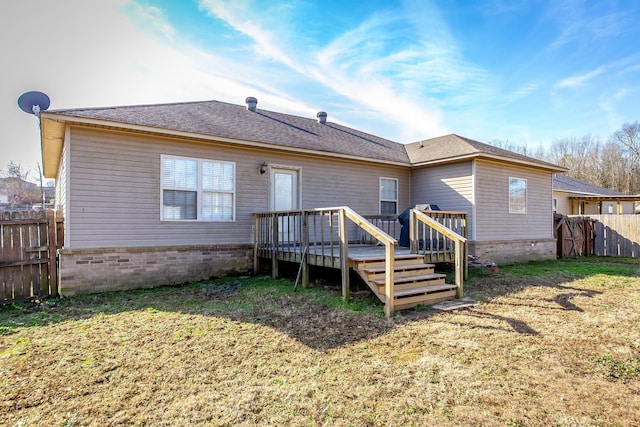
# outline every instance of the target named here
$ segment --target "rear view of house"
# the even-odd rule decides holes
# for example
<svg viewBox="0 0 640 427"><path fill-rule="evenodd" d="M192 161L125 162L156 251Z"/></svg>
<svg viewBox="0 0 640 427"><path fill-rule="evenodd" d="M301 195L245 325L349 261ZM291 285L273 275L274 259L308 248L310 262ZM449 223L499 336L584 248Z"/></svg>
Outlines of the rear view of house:
<svg viewBox="0 0 640 427"><path fill-rule="evenodd" d="M254 267L255 213L343 206L361 214L398 214L408 207L429 202L444 210L464 212L468 217L469 253L499 262L555 257L552 227L552 174L562 168L455 135L405 145L333 123L323 111L313 119L258 109L256 98L248 97L244 106L214 101L41 112L44 175L56 179L56 203L65 216L65 244L59 255L61 288L64 295L192 281L225 274L248 272Z"/></svg>

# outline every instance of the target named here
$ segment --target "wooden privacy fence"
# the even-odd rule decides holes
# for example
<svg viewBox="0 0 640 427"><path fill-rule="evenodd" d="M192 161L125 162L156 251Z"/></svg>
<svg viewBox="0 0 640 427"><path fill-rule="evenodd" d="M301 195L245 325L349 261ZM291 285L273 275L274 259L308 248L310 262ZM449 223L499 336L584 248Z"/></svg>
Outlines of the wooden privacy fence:
<svg viewBox="0 0 640 427"><path fill-rule="evenodd" d="M593 245L594 239L594 221L587 217L573 217L558 215L555 218L555 236L557 240L557 256L561 258L566 258L592 255L594 247Z"/></svg>
<svg viewBox="0 0 640 427"><path fill-rule="evenodd" d="M0 301L2 305L33 300L38 300L58 294L57 262L57 249L62 247L63 241L63 220L61 212L49 211L0 211Z"/></svg>
<svg viewBox="0 0 640 427"><path fill-rule="evenodd" d="M640 215L600 215L578 216L557 216L555 224L556 236L558 240L558 257L572 257L593 255L600 256L616 256L640 258Z"/></svg>
<svg viewBox="0 0 640 427"><path fill-rule="evenodd" d="M593 254L599 256L616 256L640 258L640 215L628 214L630 215L588 215L595 222L594 239L594 247Z"/></svg>

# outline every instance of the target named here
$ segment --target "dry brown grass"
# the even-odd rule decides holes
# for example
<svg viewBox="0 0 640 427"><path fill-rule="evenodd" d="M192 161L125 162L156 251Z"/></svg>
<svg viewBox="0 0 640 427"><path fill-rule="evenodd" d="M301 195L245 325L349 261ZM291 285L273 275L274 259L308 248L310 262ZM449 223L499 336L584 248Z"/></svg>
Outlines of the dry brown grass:
<svg viewBox="0 0 640 427"><path fill-rule="evenodd" d="M474 308L444 313L425 309L402 312L389 322L383 319L381 305L369 310L370 300L340 308L338 293L322 289L291 293L291 284L259 278L234 279L247 285L228 292L209 292L213 285L195 285L61 300L37 308L21 307L0 309L0 425L96 425L366 425L640 426L640 281L634 263L593 260L503 268L497 277L476 275L468 284L468 292L484 302Z"/></svg>

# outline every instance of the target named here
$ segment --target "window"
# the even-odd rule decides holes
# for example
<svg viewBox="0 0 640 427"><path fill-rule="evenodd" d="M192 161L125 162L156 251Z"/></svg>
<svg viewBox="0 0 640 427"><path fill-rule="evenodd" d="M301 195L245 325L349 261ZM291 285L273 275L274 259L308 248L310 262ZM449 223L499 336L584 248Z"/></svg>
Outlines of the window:
<svg viewBox="0 0 640 427"><path fill-rule="evenodd" d="M398 183L397 179L387 178L380 178L380 191L379 195L380 201L380 214L397 214L398 187Z"/></svg>
<svg viewBox="0 0 640 427"><path fill-rule="evenodd" d="M526 213L526 203L527 183L527 179L515 178L509 177L509 213Z"/></svg>
<svg viewBox="0 0 640 427"><path fill-rule="evenodd" d="M235 163L209 160L176 157L162 155L161 160L162 165L161 178L162 220L191 220L214 221L234 221L235 205Z"/></svg>

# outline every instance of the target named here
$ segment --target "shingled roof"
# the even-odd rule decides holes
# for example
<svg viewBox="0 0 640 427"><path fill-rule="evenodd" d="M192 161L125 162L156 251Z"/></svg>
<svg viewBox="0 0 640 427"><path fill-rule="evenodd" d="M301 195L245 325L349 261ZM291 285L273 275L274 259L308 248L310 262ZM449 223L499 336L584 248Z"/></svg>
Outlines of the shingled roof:
<svg viewBox="0 0 640 427"><path fill-rule="evenodd" d="M70 122L75 118L83 118L111 122L113 126L120 127L124 124L154 128L161 132L165 130L186 132L191 134L255 142L277 146L394 162L409 164L409 160L403 145L389 140L327 121L324 125L315 119L302 117L259 109L250 112L245 106L215 101L194 102L101 108L55 110L43 112L45 118L50 115L68 116Z"/></svg>
<svg viewBox="0 0 640 427"><path fill-rule="evenodd" d="M562 174L553 174L553 190L575 193L579 193L583 195L606 196L623 196L624 193L579 180Z"/></svg>
<svg viewBox="0 0 640 427"><path fill-rule="evenodd" d="M405 145L331 122L270 111L217 101L192 102L99 108L50 110L41 112L41 121L43 144L43 166L45 178L55 177L62 148L66 123L73 123L162 134L169 134L189 137L248 144L320 154L411 166L464 160L476 157L491 158L556 171L565 170L552 164L453 134Z"/></svg>
<svg viewBox="0 0 640 427"><path fill-rule="evenodd" d="M442 136L405 145L411 163L415 165L418 164L430 164L451 161L451 162L476 157L485 157L516 162L549 169L561 171L565 168L511 151L500 148L454 134Z"/></svg>

